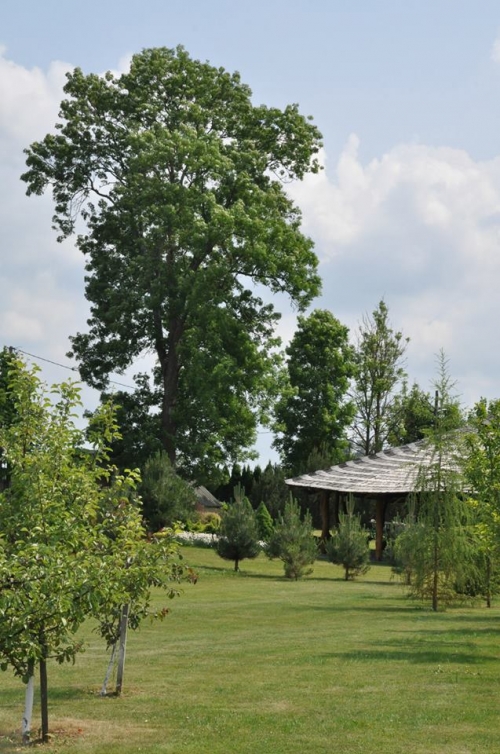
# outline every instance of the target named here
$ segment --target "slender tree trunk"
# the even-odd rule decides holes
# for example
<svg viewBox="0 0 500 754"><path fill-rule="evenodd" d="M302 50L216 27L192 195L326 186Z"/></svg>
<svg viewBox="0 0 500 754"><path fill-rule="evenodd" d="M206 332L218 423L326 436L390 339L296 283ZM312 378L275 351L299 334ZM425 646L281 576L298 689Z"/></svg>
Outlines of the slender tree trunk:
<svg viewBox="0 0 500 754"><path fill-rule="evenodd" d="M127 630L128 626L129 604L125 604L122 608L120 627L119 652L117 672L116 691L116 695L120 696L122 691L125 661L126 651Z"/></svg>
<svg viewBox="0 0 500 754"><path fill-rule="evenodd" d="M488 554L486 557L486 606L491 609L491 559Z"/></svg>
<svg viewBox="0 0 500 754"><path fill-rule="evenodd" d="M47 743L49 739L48 702L47 664L47 646L42 642L42 655L40 661L40 694L41 716L41 739L43 743Z"/></svg>
<svg viewBox="0 0 500 754"><path fill-rule="evenodd" d="M239 569L239 560L237 559L235 560L234 571L236 571L236 573Z"/></svg>
<svg viewBox="0 0 500 754"><path fill-rule="evenodd" d="M31 726L34 695L34 663L30 662L28 671L29 675L28 681L26 685L25 698L25 708L22 723L22 740L23 744L29 744L31 737Z"/></svg>
<svg viewBox="0 0 500 754"><path fill-rule="evenodd" d="M436 538L433 545L433 569L432 592L432 610L436 612L438 609L438 587L439 583L438 579L439 575L439 547Z"/></svg>

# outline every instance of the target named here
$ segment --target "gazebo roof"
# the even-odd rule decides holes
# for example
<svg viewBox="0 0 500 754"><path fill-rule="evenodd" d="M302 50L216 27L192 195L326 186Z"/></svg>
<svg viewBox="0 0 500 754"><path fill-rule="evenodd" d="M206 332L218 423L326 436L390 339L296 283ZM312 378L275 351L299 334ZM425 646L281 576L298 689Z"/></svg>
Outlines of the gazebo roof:
<svg viewBox="0 0 500 754"><path fill-rule="evenodd" d="M432 459L434 452L424 440L385 450L378 453L342 463L325 470L320 470L286 480L286 484L292 487L335 491L348 493L381 495L396 494L400 495L407 494L415 490L416 482L423 465L429 464Z"/></svg>

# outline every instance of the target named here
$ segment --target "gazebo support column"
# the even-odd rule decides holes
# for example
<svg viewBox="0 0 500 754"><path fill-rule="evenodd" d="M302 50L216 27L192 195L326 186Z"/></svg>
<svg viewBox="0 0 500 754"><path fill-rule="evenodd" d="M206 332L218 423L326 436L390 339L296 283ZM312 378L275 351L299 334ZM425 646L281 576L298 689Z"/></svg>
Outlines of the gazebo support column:
<svg viewBox="0 0 500 754"><path fill-rule="evenodd" d="M339 510L340 494L338 491L334 491L332 497L333 506L332 511L332 519L331 523L334 528L338 528L339 524Z"/></svg>
<svg viewBox="0 0 500 754"><path fill-rule="evenodd" d="M320 512L322 528L321 533L321 540L325 541L330 538L330 492L327 490L322 490L320 494Z"/></svg>
<svg viewBox="0 0 500 754"><path fill-rule="evenodd" d="M383 553L383 538L386 510L388 501L386 496L377 498L376 503L376 541L375 556L377 561L381 561Z"/></svg>

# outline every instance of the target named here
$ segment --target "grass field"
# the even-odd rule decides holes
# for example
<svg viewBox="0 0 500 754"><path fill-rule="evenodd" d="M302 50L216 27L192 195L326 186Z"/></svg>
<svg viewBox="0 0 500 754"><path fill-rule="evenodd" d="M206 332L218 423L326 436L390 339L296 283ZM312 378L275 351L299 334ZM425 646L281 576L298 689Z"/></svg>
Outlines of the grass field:
<svg viewBox="0 0 500 754"><path fill-rule="evenodd" d="M129 638L123 697L101 699L98 694L108 657L90 625L86 627L87 650L73 666L49 667L50 723L54 738L44 751L117 753L168 752L175 754L369 754L375 751L387 754L497 754L500 750L500 616L498 608L462 607L435 614L426 607L408 602L389 568L377 564L360 581L344 583L341 569L319 561L312 576L300 582L286 582L280 563L271 563L264 557L242 563L243 572L237 574L211 550L186 547L184 556L200 575L197 585L185 585L182 596L171 603L172 612L163 623L148 623ZM20 750L18 733L23 706L23 685L9 673L0 674L0 753Z"/></svg>

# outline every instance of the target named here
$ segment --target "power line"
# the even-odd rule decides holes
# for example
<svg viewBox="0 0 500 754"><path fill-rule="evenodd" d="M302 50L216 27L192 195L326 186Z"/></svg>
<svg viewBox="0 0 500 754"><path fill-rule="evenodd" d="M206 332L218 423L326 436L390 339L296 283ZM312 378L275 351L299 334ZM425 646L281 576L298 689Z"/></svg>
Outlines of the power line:
<svg viewBox="0 0 500 754"><path fill-rule="evenodd" d="M26 351L17 347L10 347L15 351L23 354L30 357L68 370L74 372L78 373L79 371L77 367L73 367L68 365L65 365L47 358L36 355ZM113 384L117 385L131 389L135 389L135 387L127 384L110 379L109 382Z"/></svg>

